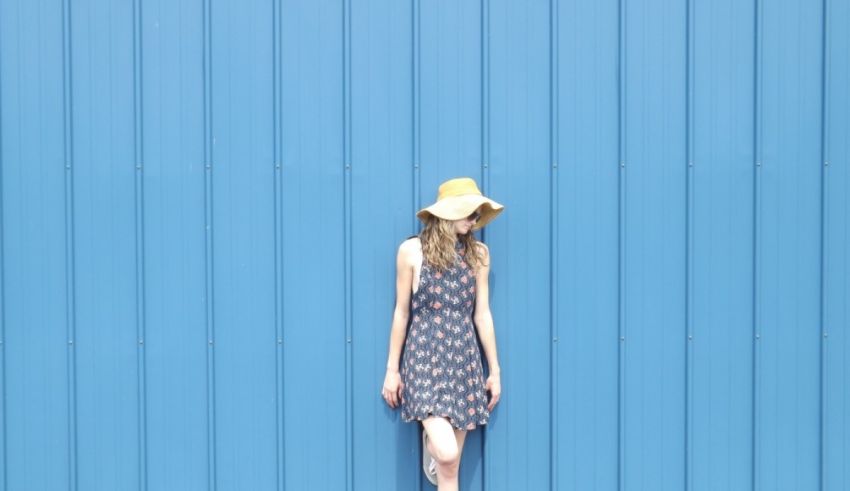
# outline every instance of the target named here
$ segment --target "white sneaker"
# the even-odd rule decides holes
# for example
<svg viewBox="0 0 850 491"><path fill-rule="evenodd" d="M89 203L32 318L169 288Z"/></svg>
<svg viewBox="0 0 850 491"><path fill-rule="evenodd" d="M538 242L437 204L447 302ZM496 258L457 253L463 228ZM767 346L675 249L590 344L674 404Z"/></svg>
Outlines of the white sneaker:
<svg viewBox="0 0 850 491"><path fill-rule="evenodd" d="M437 482L436 461L427 449L427 434L424 427L422 433L423 447L423 470L429 482L436 486Z"/></svg>

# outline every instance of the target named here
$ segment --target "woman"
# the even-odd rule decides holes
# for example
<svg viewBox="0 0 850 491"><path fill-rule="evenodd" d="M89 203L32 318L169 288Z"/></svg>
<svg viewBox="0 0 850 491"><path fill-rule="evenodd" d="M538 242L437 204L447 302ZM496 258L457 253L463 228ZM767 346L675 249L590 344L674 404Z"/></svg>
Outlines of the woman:
<svg viewBox="0 0 850 491"><path fill-rule="evenodd" d="M483 227L503 210L502 205L482 195L473 179L456 177L439 185L437 201L416 214L426 224L420 234L409 238L400 245L397 257L397 297L392 324L387 369L382 394L388 405L395 409L400 403L404 422L421 421L423 428L423 468L428 479L442 491L457 491L460 456L467 432L487 423L492 410L501 395L500 369L497 357L493 321L489 306L488 277L490 261L488 248L473 236L472 231ZM476 332L484 348L489 368L489 375L485 383ZM400 372L398 367L403 344L404 354ZM490 397L488 402L485 393L489 389ZM408 320L412 320L407 336Z"/></svg>

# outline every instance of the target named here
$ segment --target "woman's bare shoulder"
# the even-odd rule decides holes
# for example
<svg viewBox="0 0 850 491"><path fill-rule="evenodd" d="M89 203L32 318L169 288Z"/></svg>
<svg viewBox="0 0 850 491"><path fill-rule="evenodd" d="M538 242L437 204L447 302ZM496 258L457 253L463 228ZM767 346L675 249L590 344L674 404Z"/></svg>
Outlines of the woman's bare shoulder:
<svg viewBox="0 0 850 491"><path fill-rule="evenodd" d="M475 244L479 253L485 258L489 257L489 249L487 245L483 242L479 241L476 241Z"/></svg>
<svg viewBox="0 0 850 491"><path fill-rule="evenodd" d="M420 239L418 235L414 235L407 237L401 244L402 247L420 247Z"/></svg>
<svg viewBox="0 0 850 491"><path fill-rule="evenodd" d="M421 251L421 245L420 240L418 236L411 236L402 241L399 247L399 254L411 258L422 252Z"/></svg>

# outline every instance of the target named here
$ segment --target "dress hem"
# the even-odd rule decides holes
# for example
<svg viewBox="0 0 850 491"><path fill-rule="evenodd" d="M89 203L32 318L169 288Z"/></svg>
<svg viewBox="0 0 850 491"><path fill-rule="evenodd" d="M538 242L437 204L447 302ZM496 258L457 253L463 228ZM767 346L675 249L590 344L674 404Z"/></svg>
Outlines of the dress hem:
<svg viewBox="0 0 850 491"><path fill-rule="evenodd" d="M472 431L479 426L485 426L490 422L487 420L478 420L475 424L475 428L471 429L467 427L460 427L455 424L454 419L451 415L443 414L435 414L429 411L429 416L421 416L417 415L407 418L402 416L402 420L407 423L410 423L414 421L418 421L420 422L429 417L434 416L446 418L449 422L453 428L466 431Z"/></svg>

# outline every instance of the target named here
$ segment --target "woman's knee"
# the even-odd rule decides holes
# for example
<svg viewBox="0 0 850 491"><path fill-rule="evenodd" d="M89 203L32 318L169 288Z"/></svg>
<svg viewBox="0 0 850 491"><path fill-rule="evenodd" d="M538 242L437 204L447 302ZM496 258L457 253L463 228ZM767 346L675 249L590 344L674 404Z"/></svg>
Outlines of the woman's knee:
<svg viewBox="0 0 850 491"><path fill-rule="evenodd" d="M435 449L435 453L433 455L439 465L448 466L453 466L459 464L460 454L456 442L450 442Z"/></svg>
<svg viewBox="0 0 850 491"><path fill-rule="evenodd" d="M442 478L452 478L458 475L460 464L460 452L455 441L440 447L436 448L434 453L432 454L437 462L437 468L438 474L442 476Z"/></svg>
<svg viewBox="0 0 850 491"><path fill-rule="evenodd" d="M439 465L446 466L456 466L459 462L460 456L460 452L454 432L449 422L444 418L430 418L425 423L429 439L430 451L432 455Z"/></svg>

